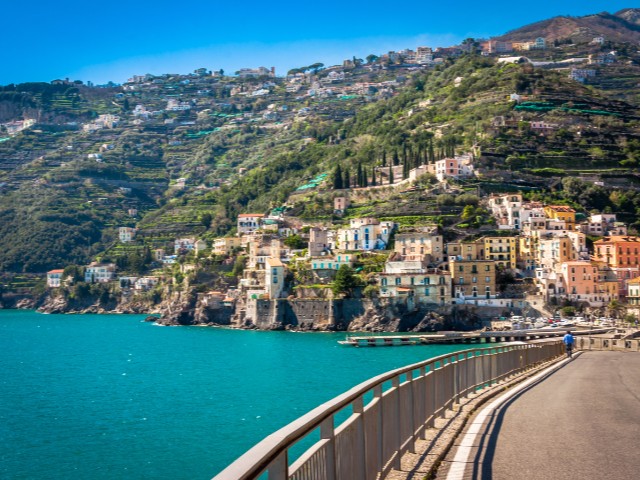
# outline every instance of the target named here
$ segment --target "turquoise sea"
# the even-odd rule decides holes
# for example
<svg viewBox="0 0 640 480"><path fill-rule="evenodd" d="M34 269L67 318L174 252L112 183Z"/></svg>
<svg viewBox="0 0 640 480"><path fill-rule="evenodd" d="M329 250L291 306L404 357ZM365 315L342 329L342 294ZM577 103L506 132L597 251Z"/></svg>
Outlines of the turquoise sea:
<svg viewBox="0 0 640 480"><path fill-rule="evenodd" d="M337 344L346 334L241 331L198 327L160 327L144 321L141 315L43 315L32 312L0 310L0 479L208 479L264 437L325 401L376 374L455 350L460 346L426 346L379 348L354 348Z"/></svg>

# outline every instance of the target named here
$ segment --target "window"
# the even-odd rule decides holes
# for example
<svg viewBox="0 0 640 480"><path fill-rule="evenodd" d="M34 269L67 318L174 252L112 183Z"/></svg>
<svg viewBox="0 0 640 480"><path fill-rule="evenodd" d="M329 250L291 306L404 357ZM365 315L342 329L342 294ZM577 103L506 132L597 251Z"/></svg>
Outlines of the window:
<svg viewBox="0 0 640 480"><path fill-rule="evenodd" d="M430 279L429 277L425 277L423 280L423 284L428 285L430 284Z"/></svg>
<svg viewBox="0 0 640 480"><path fill-rule="evenodd" d="M485 267L485 271L489 271L491 270L491 266L490 265L486 265Z"/></svg>
<svg viewBox="0 0 640 480"><path fill-rule="evenodd" d="M477 283L477 277L474 276L472 279L472 283Z"/></svg>
<svg viewBox="0 0 640 480"><path fill-rule="evenodd" d="M464 267L465 266L461 265L459 267L459 272L464 272Z"/></svg>
<svg viewBox="0 0 640 480"><path fill-rule="evenodd" d="M485 277L485 283L490 283L490 277L486 276L488 277Z"/></svg>
<svg viewBox="0 0 640 480"><path fill-rule="evenodd" d="M401 277L400 279L399 277L395 279L395 283L396 285L400 285L401 283Z"/></svg>
<svg viewBox="0 0 640 480"><path fill-rule="evenodd" d="M386 286L387 284L387 280L386 278L382 278L381 280L381 284L382 286Z"/></svg>
<svg viewBox="0 0 640 480"><path fill-rule="evenodd" d="M425 296L429 296L430 294L430 290L429 288L425 288Z"/></svg>

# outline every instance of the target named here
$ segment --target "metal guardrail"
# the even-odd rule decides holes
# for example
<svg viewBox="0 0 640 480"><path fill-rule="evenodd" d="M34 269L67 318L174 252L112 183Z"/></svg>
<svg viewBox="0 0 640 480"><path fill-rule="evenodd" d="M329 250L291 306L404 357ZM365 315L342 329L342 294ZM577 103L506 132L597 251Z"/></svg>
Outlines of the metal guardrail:
<svg viewBox="0 0 640 480"><path fill-rule="evenodd" d="M298 480L375 479L380 472L384 477L394 468L399 468L401 457L408 452L415 452L416 441L425 436L427 428L434 426L435 421L462 399L507 378L521 374L539 364L565 354L562 341L537 344L528 344L472 349L440 356L382 374L362 383L318 407L264 439L216 476L213 480L238 480L264 478L271 480ZM308 435L319 432L320 439L294 461L290 463L289 450ZM352 413L336 427L336 416L345 410Z"/></svg>

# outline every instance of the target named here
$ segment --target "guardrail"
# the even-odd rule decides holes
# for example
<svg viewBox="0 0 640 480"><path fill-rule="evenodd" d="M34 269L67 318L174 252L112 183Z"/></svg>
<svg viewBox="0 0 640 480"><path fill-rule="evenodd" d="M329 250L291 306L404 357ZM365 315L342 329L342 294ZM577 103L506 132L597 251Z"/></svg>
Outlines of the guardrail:
<svg viewBox="0 0 640 480"><path fill-rule="evenodd" d="M565 354L562 341L472 349L440 356L382 374L362 383L318 407L264 439L216 476L213 480L233 480L256 479L263 475L270 480L301 480L374 479L381 473L384 477L394 468L399 468L401 458L405 453L414 451L416 441L425 436L427 428L434 426L435 421L462 399L507 378L521 374L539 364ZM292 463L289 457L290 449L310 435L319 433L319 439ZM337 415L347 419L336 425Z"/></svg>
<svg viewBox="0 0 640 480"><path fill-rule="evenodd" d="M576 346L579 350L614 351L623 351L640 352L640 339L634 338L614 338L592 337L586 337L582 337L576 338Z"/></svg>

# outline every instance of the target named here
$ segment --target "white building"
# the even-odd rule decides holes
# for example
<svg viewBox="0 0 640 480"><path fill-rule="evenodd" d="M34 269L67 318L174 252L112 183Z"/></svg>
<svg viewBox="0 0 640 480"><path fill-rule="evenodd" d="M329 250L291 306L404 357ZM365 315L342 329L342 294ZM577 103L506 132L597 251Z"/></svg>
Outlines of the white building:
<svg viewBox="0 0 640 480"><path fill-rule="evenodd" d="M47 286L50 288L57 288L61 286L61 281L64 270L62 269L55 269L47 272Z"/></svg>
<svg viewBox="0 0 640 480"><path fill-rule="evenodd" d="M124 243L128 243L133 241L135 237L136 233L137 230L135 228L127 227L119 227L119 238L120 242Z"/></svg>
<svg viewBox="0 0 640 480"><path fill-rule="evenodd" d="M381 222L374 218L357 218L351 220L349 228L338 229L335 248L343 250L362 250L367 251L385 249L388 243L395 224L389 221Z"/></svg>
<svg viewBox="0 0 640 480"><path fill-rule="evenodd" d="M238 235L240 235L254 232L260 228L263 222L265 215L261 214L248 213L246 214L239 214L237 221L237 231Z"/></svg>
<svg viewBox="0 0 640 480"><path fill-rule="evenodd" d="M270 299L275 299L280 297L284 287L284 274L285 272L283 263L278 258L266 258L265 267L266 272L265 277L265 290Z"/></svg>
<svg viewBox="0 0 640 480"><path fill-rule="evenodd" d="M116 278L116 268L114 264L105 264L94 262L85 268L85 282L90 283L106 283L111 281Z"/></svg>

